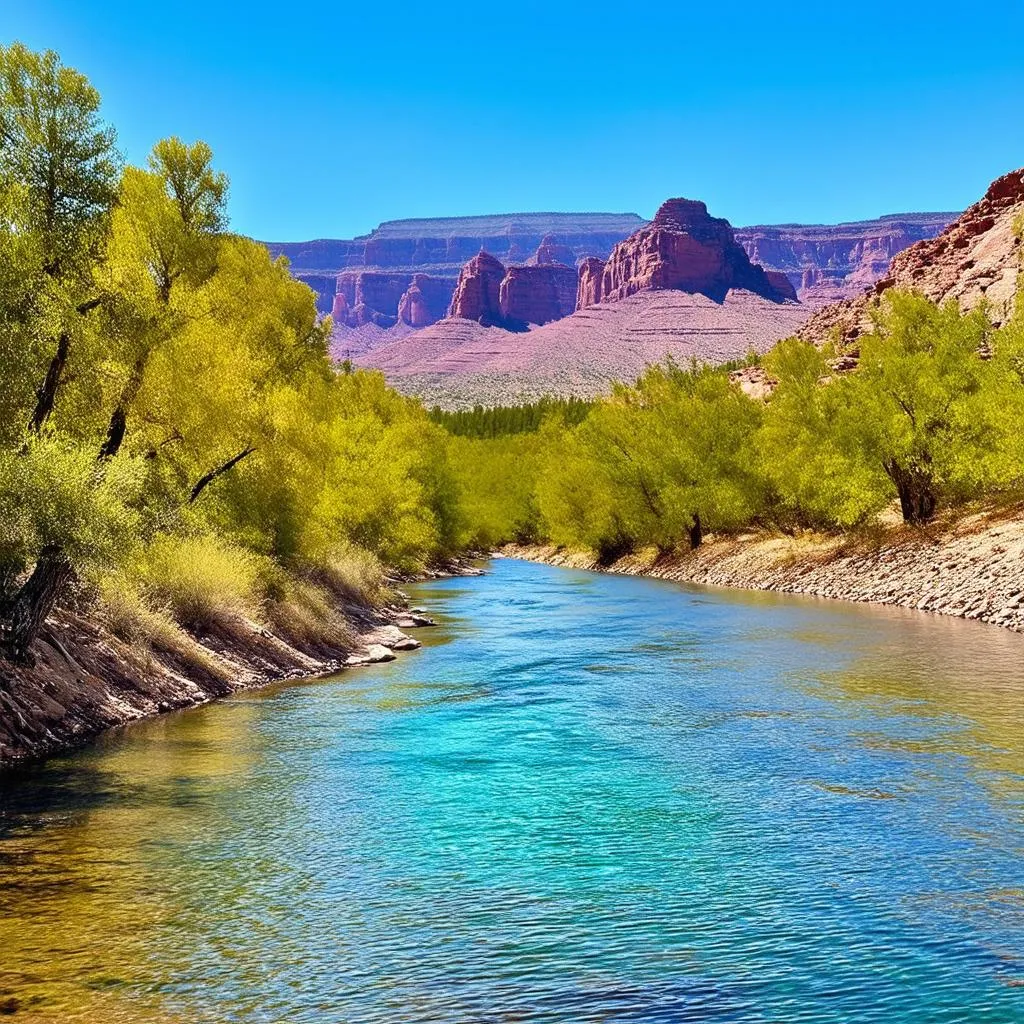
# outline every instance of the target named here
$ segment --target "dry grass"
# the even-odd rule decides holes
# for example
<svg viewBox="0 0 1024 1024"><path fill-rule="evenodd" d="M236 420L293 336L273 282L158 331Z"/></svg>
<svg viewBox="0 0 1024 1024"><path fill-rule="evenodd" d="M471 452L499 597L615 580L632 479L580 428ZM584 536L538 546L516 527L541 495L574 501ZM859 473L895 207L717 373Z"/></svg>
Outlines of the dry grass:
<svg viewBox="0 0 1024 1024"><path fill-rule="evenodd" d="M347 650L355 645L356 631L336 606L326 589L309 580L287 578L272 599L268 600L265 611L265 619L272 630L288 642L301 648L325 646L335 650Z"/></svg>
<svg viewBox="0 0 1024 1024"><path fill-rule="evenodd" d="M258 613L266 578L273 566L268 560L214 537L205 535L185 536L161 535L154 539L146 553L142 576L144 589L153 607L166 607L177 622L189 628L207 628L226 625L240 616L251 617Z"/></svg>
<svg viewBox="0 0 1024 1024"><path fill-rule="evenodd" d="M132 582L122 575L106 577L99 582L99 608L103 620L110 632L131 646L147 653L152 652L169 654L180 660L184 665L212 677L226 681L230 676L229 669L184 630L166 610L152 608Z"/></svg>
<svg viewBox="0 0 1024 1024"><path fill-rule="evenodd" d="M388 585L384 568L378 558L370 552L351 546L343 546L336 549L315 568L312 573L317 583L342 600L377 607L387 604L394 596Z"/></svg>

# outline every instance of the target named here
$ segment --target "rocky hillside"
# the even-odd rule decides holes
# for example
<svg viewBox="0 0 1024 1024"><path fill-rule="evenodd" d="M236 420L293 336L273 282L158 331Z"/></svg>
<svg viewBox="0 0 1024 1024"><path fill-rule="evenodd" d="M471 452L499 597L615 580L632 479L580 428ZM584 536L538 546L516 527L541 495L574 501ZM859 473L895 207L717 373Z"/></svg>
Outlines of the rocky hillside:
<svg viewBox="0 0 1024 1024"><path fill-rule="evenodd" d="M850 345L870 327L870 315L883 293L893 287L914 289L940 303L952 298L966 311L986 300L995 323L1002 323L1012 311L1016 297L1018 277L1021 270L1021 231L1024 227L1024 168L1010 172L993 182L984 197L934 238L920 241L893 257L887 274L867 293L826 307L816 312L799 333L816 344L834 340Z"/></svg>
<svg viewBox="0 0 1024 1024"><path fill-rule="evenodd" d="M860 295L885 275L894 256L915 242L934 237L956 218L957 213L923 213L886 216L875 220L828 225L766 225L738 228L734 234L753 262L769 270L784 273L794 287L801 302L816 307Z"/></svg>

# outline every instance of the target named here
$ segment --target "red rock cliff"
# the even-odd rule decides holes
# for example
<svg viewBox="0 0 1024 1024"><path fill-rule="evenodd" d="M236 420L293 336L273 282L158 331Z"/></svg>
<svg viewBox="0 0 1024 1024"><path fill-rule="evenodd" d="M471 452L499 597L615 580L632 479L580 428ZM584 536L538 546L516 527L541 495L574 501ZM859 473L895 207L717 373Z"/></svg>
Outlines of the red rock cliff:
<svg viewBox="0 0 1024 1024"><path fill-rule="evenodd" d="M553 262L536 265L517 266L509 267L500 285L500 309L502 318L506 323L515 322L542 324L567 316L575 310L577 283L577 274L574 268L560 263Z"/></svg>
<svg viewBox="0 0 1024 1024"><path fill-rule="evenodd" d="M489 253L481 251L462 267L448 313L449 317L479 321L487 326L501 323L500 293L501 283L505 275L505 266Z"/></svg>

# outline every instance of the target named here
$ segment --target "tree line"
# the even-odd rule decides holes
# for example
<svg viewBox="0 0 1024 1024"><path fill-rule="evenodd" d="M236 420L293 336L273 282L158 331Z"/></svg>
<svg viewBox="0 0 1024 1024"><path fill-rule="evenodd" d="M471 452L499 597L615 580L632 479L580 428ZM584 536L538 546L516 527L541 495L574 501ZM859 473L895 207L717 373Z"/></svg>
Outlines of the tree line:
<svg viewBox="0 0 1024 1024"><path fill-rule="evenodd" d="M459 471L479 545L507 540L544 541L591 549L606 561L643 546L665 551L700 545L705 533L751 528L848 530L866 525L894 506L907 524L925 524L940 511L978 498L1019 491L1024 483L1024 311L1019 309L1007 325L995 330L984 306L964 314L953 301L940 306L917 294L891 291L875 313L871 332L859 339L855 370L838 371L835 351L795 339L785 340L760 361L772 388L768 399L748 397L725 367L663 365L649 368L634 385L619 385L576 425L550 415L536 434L485 440L460 438Z"/></svg>

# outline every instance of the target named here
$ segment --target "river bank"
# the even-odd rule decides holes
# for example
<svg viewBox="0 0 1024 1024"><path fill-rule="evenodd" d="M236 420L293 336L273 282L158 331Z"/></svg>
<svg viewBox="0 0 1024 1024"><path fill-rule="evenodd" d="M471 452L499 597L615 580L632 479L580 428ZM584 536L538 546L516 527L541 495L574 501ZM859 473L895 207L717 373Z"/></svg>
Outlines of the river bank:
<svg viewBox="0 0 1024 1024"><path fill-rule="evenodd" d="M640 575L697 584L788 593L904 607L978 620L1024 633L1024 507L979 510L967 516L940 520L923 529L894 524L863 535L749 533L730 537L709 536L697 550L661 555L654 548L627 555L608 565L601 565L593 553L540 545L506 545L499 554L551 565L619 574Z"/></svg>
<svg viewBox="0 0 1024 1024"><path fill-rule="evenodd" d="M19 665L0 659L0 770L74 749L106 731L156 714L197 706L238 691L284 680L332 675L347 668L390 660L421 645L404 631L432 624L430 618L406 606L398 589L394 602L378 607L349 602L340 609L353 628L351 641L333 646L304 645L241 615L216 629L188 634L189 650L163 649L120 639L93 616L59 607L50 618L33 652L33 665ZM440 569L422 574L423 579L479 573L467 560L456 560Z"/></svg>

